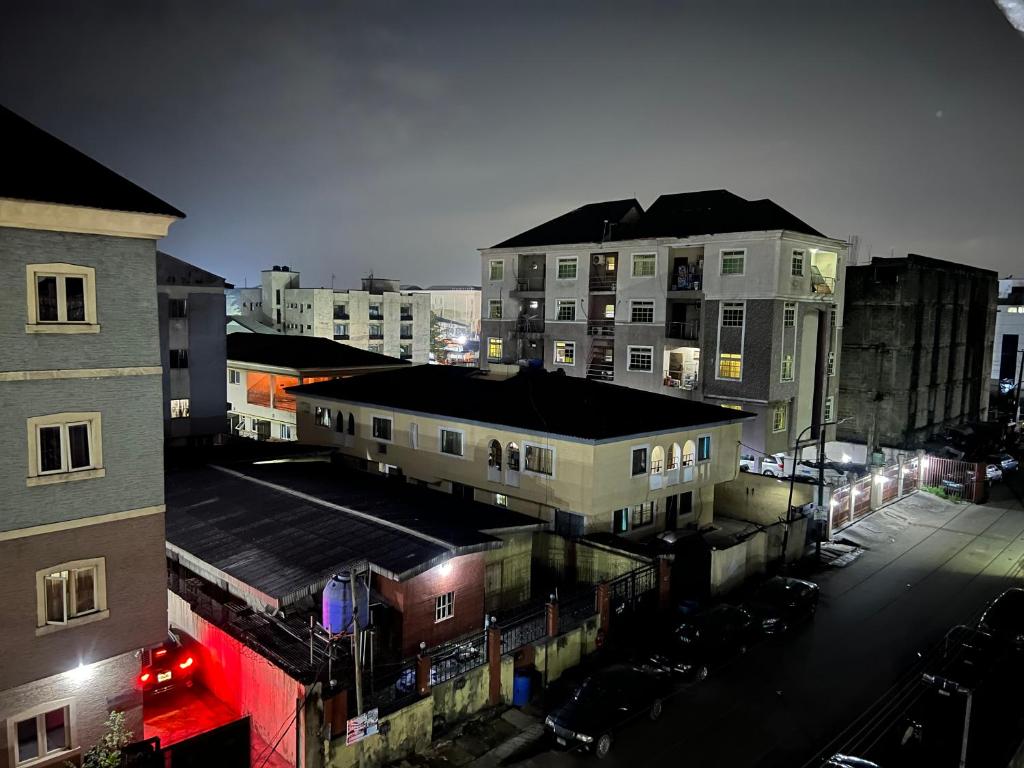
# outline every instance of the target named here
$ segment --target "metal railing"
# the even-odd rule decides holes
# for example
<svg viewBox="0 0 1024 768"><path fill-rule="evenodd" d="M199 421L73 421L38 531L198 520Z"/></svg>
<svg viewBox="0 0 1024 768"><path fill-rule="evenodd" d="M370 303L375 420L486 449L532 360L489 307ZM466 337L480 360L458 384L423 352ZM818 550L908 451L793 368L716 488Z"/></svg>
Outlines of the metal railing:
<svg viewBox="0 0 1024 768"><path fill-rule="evenodd" d="M559 618L558 630L561 635L576 628L596 613L596 595L594 589L590 589L559 600L558 606Z"/></svg>
<svg viewBox="0 0 1024 768"><path fill-rule="evenodd" d="M693 320L689 321L668 322L665 335L669 338L687 340L699 340L700 330L700 320Z"/></svg>
<svg viewBox="0 0 1024 768"><path fill-rule="evenodd" d="M527 644L535 641L545 636L546 632L546 625L545 609L543 604L540 608L502 625L500 629L501 635L501 654L510 653Z"/></svg>
<svg viewBox="0 0 1024 768"><path fill-rule="evenodd" d="M516 283L515 292L542 292L545 288L545 277L542 275L538 277L517 278Z"/></svg>
<svg viewBox="0 0 1024 768"><path fill-rule="evenodd" d="M614 319L600 319L596 320L587 320L587 331L588 335L609 337L614 336L615 328L615 323Z"/></svg>
<svg viewBox="0 0 1024 768"><path fill-rule="evenodd" d="M431 686L435 685L452 679L485 664L487 660L486 636L482 630L466 639L450 642L426 652L431 658Z"/></svg>

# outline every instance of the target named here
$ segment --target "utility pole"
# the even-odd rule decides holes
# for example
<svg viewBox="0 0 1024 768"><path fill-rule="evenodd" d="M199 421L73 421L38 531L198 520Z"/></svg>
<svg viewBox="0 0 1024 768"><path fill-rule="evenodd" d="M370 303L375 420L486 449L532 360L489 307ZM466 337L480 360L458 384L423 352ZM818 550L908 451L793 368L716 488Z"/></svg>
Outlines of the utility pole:
<svg viewBox="0 0 1024 768"><path fill-rule="evenodd" d="M354 660L355 684L356 706L356 716L362 715L363 709L362 684L362 676L360 646L360 637L359 624L357 612L353 612L353 632L351 636L352 648L352 652Z"/></svg>

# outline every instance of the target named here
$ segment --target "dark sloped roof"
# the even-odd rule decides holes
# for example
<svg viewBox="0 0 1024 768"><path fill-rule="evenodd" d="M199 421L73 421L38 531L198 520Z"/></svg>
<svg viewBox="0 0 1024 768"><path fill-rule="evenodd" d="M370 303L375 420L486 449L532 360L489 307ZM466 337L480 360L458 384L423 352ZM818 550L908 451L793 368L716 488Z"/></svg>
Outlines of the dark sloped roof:
<svg viewBox="0 0 1024 768"><path fill-rule="evenodd" d="M227 335L227 359L263 365L300 369L336 369L410 365L407 361L368 351L320 337L261 333L232 333Z"/></svg>
<svg viewBox="0 0 1024 768"><path fill-rule="evenodd" d="M398 371L373 373L362 376L292 387L290 391L315 396L445 416L461 420L502 425L532 431L592 440L601 440L647 433L686 429L709 424L740 421L755 416L750 413L551 372L527 370L506 379L493 378L476 369L448 366L421 365Z"/></svg>
<svg viewBox="0 0 1024 768"><path fill-rule="evenodd" d="M88 207L108 210L165 215L184 218L184 213L4 107L0 105L0 170L0 197L31 201Z"/></svg>
<svg viewBox="0 0 1024 768"><path fill-rule="evenodd" d="M181 285L226 287L225 278L164 252L157 250L157 285Z"/></svg>
<svg viewBox="0 0 1024 768"><path fill-rule="evenodd" d="M636 199L619 200L587 204L497 244L494 248L541 246L559 244L600 242L613 239L631 224L644 211Z"/></svg>
<svg viewBox="0 0 1024 768"><path fill-rule="evenodd" d="M662 195L650 207L641 219L636 230L635 237L683 237L721 233L752 231L787 230L823 237L824 235L770 200L748 201L726 190L712 190L699 192Z"/></svg>

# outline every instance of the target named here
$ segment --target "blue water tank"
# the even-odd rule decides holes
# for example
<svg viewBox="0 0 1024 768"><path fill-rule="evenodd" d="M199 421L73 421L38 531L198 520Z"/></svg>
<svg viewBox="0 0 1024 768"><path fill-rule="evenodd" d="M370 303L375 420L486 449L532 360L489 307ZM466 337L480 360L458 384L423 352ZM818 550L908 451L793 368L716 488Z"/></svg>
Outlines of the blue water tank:
<svg viewBox="0 0 1024 768"><path fill-rule="evenodd" d="M339 575L332 576L324 588L322 602L322 624L330 633L335 634L351 631L353 614L352 587L350 574L346 572Z"/></svg>
<svg viewBox="0 0 1024 768"><path fill-rule="evenodd" d="M513 698L512 702L514 706L524 706L529 703L531 690L531 679L529 673L516 673L514 677L513 694Z"/></svg>

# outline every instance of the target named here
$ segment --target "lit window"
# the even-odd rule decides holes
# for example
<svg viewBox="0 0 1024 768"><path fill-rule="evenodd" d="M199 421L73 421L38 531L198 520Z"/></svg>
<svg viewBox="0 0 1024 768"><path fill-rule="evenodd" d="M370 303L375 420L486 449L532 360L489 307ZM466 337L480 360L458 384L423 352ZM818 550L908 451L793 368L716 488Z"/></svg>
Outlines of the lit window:
<svg viewBox="0 0 1024 768"><path fill-rule="evenodd" d="M172 369L186 369L189 367L188 360L188 349L171 349L169 352L169 367Z"/></svg>
<svg viewBox="0 0 1024 768"><path fill-rule="evenodd" d="M528 444L525 447L525 469L527 471L549 476L553 475L553 459L554 453L552 449Z"/></svg>
<svg viewBox="0 0 1024 768"><path fill-rule="evenodd" d="M503 340L500 338L489 337L488 340L487 350L488 348L488 359L492 361L500 361L503 357Z"/></svg>
<svg viewBox="0 0 1024 768"><path fill-rule="evenodd" d="M331 409L326 407L316 406L314 409L314 422L317 426L329 428L332 426L332 421L333 421Z"/></svg>
<svg viewBox="0 0 1024 768"><path fill-rule="evenodd" d="M706 435L698 438L697 445L697 461L700 462L709 460L711 456L711 435Z"/></svg>
<svg viewBox="0 0 1024 768"><path fill-rule="evenodd" d="M575 280L577 276L578 265L576 257L559 257L557 261L557 275L558 279Z"/></svg>
<svg viewBox="0 0 1024 768"><path fill-rule="evenodd" d="M654 300L634 300L630 302L630 314L631 322L636 323L652 323L654 320Z"/></svg>
<svg viewBox="0 0 1024 768"><path fill-rule="evenodd" d="M503 260L491 260L489 263L489 281L502 281L504 277L504 264Z"/></svg>
<svg viewBox="0 0 1024 768"><path fill-rule="evenodd" d="M489 319L502 319L502 301L499 299L489 300Z"/></svg>
<svg viewBox="0 0 1024 768"><path fill-rule="evenodd" d="M787 429L788 421L788 405L783 404L776 406L773 410L773 419L772 430L774 433L783 432Z"/></svg>
<svg viewBox="0 0 1024 768"><path fill-rule="evenodd" d="M744 303L728 302L723 304L722 315L722 327L737 327L742 328L744 321Z"/></svg>
<svg viewBox="0 0 1024 768"><path fill-rule="evenodd" d="M190 400L187 398L183 398L179 399L172 399L170 402L170 418L174 419L183 418L188 418L190 415Z"/></svg>
<svg viewBox="0 0 1024 768"><path fill-rule="evenodd" d="M834 416L834 396L830 396L826 398L824 408L824 421L829 422L833 420Z"/></svg>
<svg viewBox="0 0 1024 768"><path fill-rule="evenodd" d="M616 268L616 254L607 254L605 262L605 270L610 273L615 272Z"/></svg>
<svg viewBox="0 0 1024 768"><path fill-rule="evenodd" d="M719 355L719 379L727 379L740 380L742 371L742 355L731 353L723 353Z"/></svg>
<svg viewBox="0 0 1024 768"><path fill-rule="evenodd" d="M632 277L651 277L656 275L656 254L632 254Z"/></svg>
<svg viewBox="0 0 1024 768"><path fill-rule="evenodd" d="M631 507L631 519L632 527L635 528L652 524L654 520L654 513L655 501L648 501Z"/></svg>
<svg viewBox="0 0 1024 768"><path fill-rule="evenodd" d="M228 374L229 384L241 384L241 372L236 369L229 369Z"/></svg>
<svg viewBox="0 0 1024 768"><path fill-rule="evenodd" d="M795 327L796 304L795 302L786 302L784 305L784 327Z"/></svg>
<svg viewBox="0 0 1024 768"><path fill-rule="evenodd" d="M560 321L575 321L576 315L576 301L573 299L558 299L556 303L556 319Z"/></svg>
<svg viewBox="0 0 1024 768"><path fill-rule="evenodd" d="M504 507L508 507L508 498L506 494L496 493L495 497L495 501L496 505Z"/></svg>
<svg viewBox="0 0 1024 768"><path fill-rule="evenodd" d="M647 471L647 465L648 449L644 447L632 449L631 456L631 472L632 476L646 475Z"/></svg>
<svg viewBox="0 0 1024 768"><path fill-rule="evenodd" d="M615 319L615 304L606 304L604 310L604 319Z"/></svg>
<svg viewBox="0 0 1024 768"><path fill-rule="evenodd" d="M453 617L454 613L454 591L450 591L435 597L435 624Z"/></svg>
<svg viewBox="0 0 1024 768"><path fill-rule="evenodd" d="M375 439L387 441L392 440L392 419L381 417L372 417L372 434Z"/></svg>
<svg viewBox="0 0 1024 768"><path fill-rule="evenodd" d="M827 376L833 376L835 371L835 351L829 351L827 358Z"/></svg>
<svg viewBox="0 0 1024 768"><path fill-rule="evenodd" d="M27 265L28 311L26 330L32 332L68 332L97 331L96 325L95 272L92 268L63 263ZM75 329L68 326L80 326Z"/></svg>
<svg viewBox="0 0 1024 768"><path fill-rule="evenodd" d="M71 708L69 704L26 717L12 717L8 739L13 736L14 766L34 764L41 758L54 756L71 749Z"/></svg>
<svg viewBox="0 0 1024 768"><path fill-rule="evenodd" d="M793 356L788 354L783 356L782 360L781 377L781 382L788 382L793 381Z"/></svg>
<svg viewBox="0 0 1024 768"><path fill-rule="evenodd" d="M801 277L804 275L804 262L805 252L802 250L795 250L792 252L791 271L792 276Z"/></svg>
<svg viewBox="0 0 1024 768"><path fill-rule="evenodd" d="M739 404L721 404L720 408L721 407L734 410L742 410L742 406Z"/></svg>
<svg viewBox="0 0 1024 768"><path fill-rule="evenodd" d="M463 456L463 432L444 428L440 429L440 449L442 453L457 456Z"/></svg>
<svg viewBox="0 0 1024 768"><path fill-rule="evenodd" d="M561 365L574 366L575 348L575 342L563 341L554 341L554 362Z"/></svg>
<svg viewBox="0 0 1024 768"><path fill-rule="evenodd" d="M635 371L649 372L653 370L653 347L649 346L630 346L627 348L628 358L628 370Z"/></svg>
<svg viewBox="0 0 1024 768"><path fill-rule="evenodd" d="M734 250L721 250L721 275L742 275L744 272L745 250L740 249Z"/></svg>
<svg viewBox="0 0 1024 768"><path fill-rule="evenodd" d="M34 485L102 475L101 426L101 414L94 413L66 413L27 419L29 444L32 448L29 457L29 484Z"/></svg>

